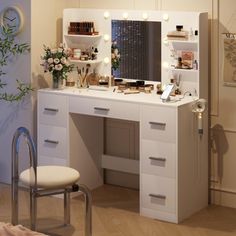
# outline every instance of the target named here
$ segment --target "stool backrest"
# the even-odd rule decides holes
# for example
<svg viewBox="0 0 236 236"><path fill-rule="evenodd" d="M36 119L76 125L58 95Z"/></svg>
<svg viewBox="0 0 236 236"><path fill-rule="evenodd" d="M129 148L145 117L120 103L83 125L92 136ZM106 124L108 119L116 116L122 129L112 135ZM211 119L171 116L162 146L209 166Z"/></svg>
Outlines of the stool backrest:
<svg viewBox="0 0 236 236"><path fill-rule="evenodd" d="M30 166L31 172L30 170L31 177L30 175L31 178L34 182L34 186L33 188L37 189L37 153L35 144L32 138L28 129L24 127L19 127L16 131L13 138L12 143L12 177L13 183L16 179L18 182L19 174L19 158L20 142L20 138L22 135L25 139L28 146L30 161Z"/></svg>

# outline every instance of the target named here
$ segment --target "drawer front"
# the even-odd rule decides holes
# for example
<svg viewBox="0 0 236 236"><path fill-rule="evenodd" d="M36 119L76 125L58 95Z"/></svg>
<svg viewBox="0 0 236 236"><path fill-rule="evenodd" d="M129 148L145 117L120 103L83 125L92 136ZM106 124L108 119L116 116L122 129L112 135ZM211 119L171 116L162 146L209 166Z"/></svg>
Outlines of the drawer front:
<svg viewBox="0 0 236 236"><path fill-rule="evenodd" d="M141 138L147 139L156 140L167 142L175 142L176 140L176 132L177 126L176 111L174 108L158 106L141 106L141 121L140 125L141 129L140 135L141 133Z"/></svg>
<svg viewBox="0 0 236 236"><path fill-rule="evenodd" d="M128 120L139 121L139 105L137 104L124 102L120 102L107 100L91 98L74 97L70 97L69 100L69 111L73 113L76 113L90 115L105 117L115 118Z"/></svg>
<svg viewBox="0 0 236 236"><path fill-rule="evenodd" d="M66 128L51 126L39 125L38 130L38 154L44 156L49 156L57 158L67 159L67 146L68 140L67 135Z"/></svg>
<svg viewBox="0 0 236 236"><path fill-rule="evenodd" d="M169 212L173 213L176 212L176 187L175 180L173 179L165 178L152 175L141 174L141 207L148 208L154 210Z"/></svg>
<svg viewBox="0 0 236 236"><path fill-rule="evenodd" d="M166 143L155 141L146 140L142 140L141 143L141 156L140 160L141 164L141 173L143 173L160 176L174 178L176 177L176 145L172 143Z"/></svg>
<svg viewBox="0 0 236 236"><path fill-rule="evenodd" d="M41 124L57 126L66 127L68 114L67 98L66 96L51 94L39 93L38 96L38 122Z"/></svg>

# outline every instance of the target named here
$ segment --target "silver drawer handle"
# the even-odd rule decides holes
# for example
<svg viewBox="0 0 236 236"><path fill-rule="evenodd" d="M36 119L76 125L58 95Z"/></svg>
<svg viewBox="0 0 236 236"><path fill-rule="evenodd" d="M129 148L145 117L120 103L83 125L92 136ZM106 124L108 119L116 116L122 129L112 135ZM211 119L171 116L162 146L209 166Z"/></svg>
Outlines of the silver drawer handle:
<svg viewBox="0 0 236 236"><path fill-rule="evenodd" d="M150 160L160 161L165 162L166 160L166 158L158 157L149 157Z"/></svg>
<svg viewBox="0 0 236 236"><path fill-rule="evenodd" d="M110 109L109 108L95 107L94 106L94 110L103 111L107 111L107 113Z"/></svg>
<svg viewBox="0 0 236 236"><path fill-rule="evenodd" d="M56 141L47 139L43 141L46 143L57 144L59 144L59 141Z"/></svg>
<svg viewBox="0 0 236 236"><path fill-rule="evenodd" d="M166 196L165 195L157 194L149 194L150 197L161 199L165 200L166 198Z"/></svg>
<svg viewBox="0 0 236 236"><path fill-rule="evenodd" d="M59 110L60 109L48 108L44 108L45 112L46 111L58 112Z"/></svg>
<svg viewBox="0 0 236 236"><path fill-rule="evenodd" d="M156 122L154 122L150 121L149 124L152 125L165 126L166 126L166 123Z"/></svg>

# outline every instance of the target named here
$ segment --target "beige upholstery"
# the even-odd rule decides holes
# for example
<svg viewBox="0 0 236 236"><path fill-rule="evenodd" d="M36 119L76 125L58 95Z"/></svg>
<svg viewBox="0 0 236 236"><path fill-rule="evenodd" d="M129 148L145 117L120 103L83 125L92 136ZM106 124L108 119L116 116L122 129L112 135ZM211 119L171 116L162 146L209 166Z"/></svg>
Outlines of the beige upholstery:
<svg viewBox="0 0 236 236"><path fill-rule="evenodd" d="M49 189L62 188L60 187L65 188L66 186L70 186L77 182L79 180L80 176L79 172L69 167L57 166L38 166L37 169L37 186L40 188ZM25 185L29 186L30 184L32 185L34 184L34 180L32 177L30 180L30 169L27 169L21 173L20 176L20 181Z"/></svg>
<svg viewBox="0 0 236 236"><path fill-rule="evenodd" d="M12 224L8 223L6 223L0 222L0 235L3 236L35 236L48 236L45 234L40 233L33 231L32 231L26 228L21 225L19 225L13 226Z"/></svg>

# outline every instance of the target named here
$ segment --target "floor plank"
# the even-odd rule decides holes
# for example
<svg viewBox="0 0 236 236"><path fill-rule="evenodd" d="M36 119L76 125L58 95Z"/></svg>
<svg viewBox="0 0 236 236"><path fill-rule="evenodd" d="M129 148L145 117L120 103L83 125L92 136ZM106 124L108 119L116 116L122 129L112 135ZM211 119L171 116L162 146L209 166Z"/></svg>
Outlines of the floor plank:
<svg viewBox="0 0 236 236"><path fill-rule="evenodd" d="M173 224L147 218L139 215L139 192L135 190L107 185L92 191L93 199L93 235L96 236L190 236L236 236L236 209L234 209L212 205L195 214L180 224ZM40 198L38 202L38 230L53 236L80 236L84 235L84 205L82 196L78 196L71 199L71 225L66 227L62 226L63 216L63 200L59 198L49 197ZM11 209L10 194L10 186L2 184L0 184L0 221L5 222L10 222ZM20 223L26 226L29 226L29 198L27 192L20 192Z"/></svg>

